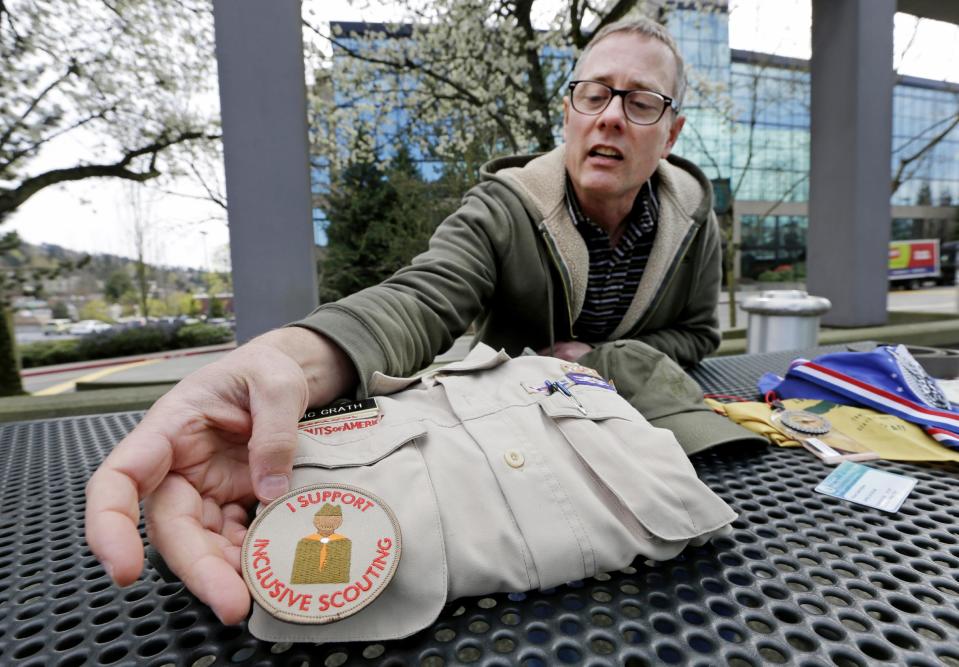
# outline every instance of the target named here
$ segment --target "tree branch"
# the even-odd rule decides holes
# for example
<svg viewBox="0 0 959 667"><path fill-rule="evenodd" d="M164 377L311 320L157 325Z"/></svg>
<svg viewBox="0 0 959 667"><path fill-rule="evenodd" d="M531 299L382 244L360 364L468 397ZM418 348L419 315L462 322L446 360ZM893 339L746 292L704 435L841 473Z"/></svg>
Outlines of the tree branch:
<svg viewBox="0 0 959 667"><path fill-rule="evenodd" d="M604 27L621 19L636 6L638 0L617 0L614 6L607 12L603 15L599 16L600 20L588 37L585 36L581 33L570 35L573 37L575 46L580 50L584 48L595 34ZM585 9L588 8L588 4L586 4L580 17L580 21L585 17Z"/></svg>
<svg viewBox="0 0 959 667"><path fill-rule="evenodd" d="M10 155L9 159L0 164L0 174L11 168L17 160L32 153L47 143L62 135L72 131L97 119L105 119L106 114L115 109L114 107L102 110L97 113L82 119L67 127L61 129L45 137Z"/></svg>
<svg viewBox="0 0 959 667"><path fill-rule="evenodd" d="M909 157L900 159L897 171L891 182L891 193L895 193L908 178L904 178L905 172L908 166L912 163L920 159L938 144L955 128L959 125L959 111L957 111L946 125L944 129L931 138L926 144L915 153Z"/></svg>
<svg viewBox="0 0 959 667"><path fill-rule="evenodd" d="M221 194L213 190L208 184L193 162L190 162L190 169L207 194L208 199L225 210L227 210L227 205L225 197Z"/></svg>
<svg viewBox="0 0 959 667"><path fill-rule="evenodd" d="M758 98L759 78L765 66L753 76L750 105L749 133L747 143L747 159L736 185L732 189L731 194L731 198L735 200L749 170L754 152L754 143L755 131L758 120L757 106L758 102Z"/></svg>
<svg viewBox="0 0 959 667"><path fill-rule="evenodd" d="M173 145L200 139L214 140L220 137L216 135L206 135L200 132L186 132L172 138L161 138L143 147L129 151L118 162L107 164L92 164L52 170L24 180L17 187L10 189L0 189L0 222L31 197L43 189L61 183L97 177L112 177L141 182L157 177L161 174L156 168L156 163L159 153ZM146 171L136 171L128 168L137 157L150 156L150 162Z"/></svg>
<svg viewBox="0 0 959 667"><path fill-rule="evenodd" d="M800 185L809 178L808 172L805 172L788 188L781 194L777 201L776 201L764 212L758 216L760 220L772 214L772 213L780 204L784 202L789 195Z"/></svg>
<svg viewBox="0 0 959 667"><path fill-rule="evenodd" d="M58 86L70 76L77 73L77 66L75 61L72 61L66 72L55 80L38 94L29 104L24 112L7 129L0 138L0 151L9 140L13 133L17 128L22 126L23 122L34 110L44 97Z"/></svg>
<svg viewBox="0 0 959 667"><path fill-rule="evenodd" d="M520 0L514 4L514 18L523 32L525 40L524 53L528 68L528 78L529 94L527 108L531 115L527 123L528 132L536 139L538 152L547 152L553 148L555 144L552 132L551 115L546 90L546 83L542 68L536 43L536 34L531 22L532 0ZM542 116L542 121L538 123L535 117L536 112Z"/></svg>
<svg viewBox="0 0 959 667"><path fill-rule="evenodd" d="M583 17L583 11L580 7L579 0L571 0L569 9L570 29L570 37L574 46L578 49L582 49L581 44L585 44L588 40L584 38L581 25Z"/></svg>
<svg viewBox="0 0 959 667"><path fill-rule="evenodd" d="M717 177L721 177L722 171L717 161L708 149L704 140L701 134L692 122L686 125L693 134L699 143L703 154L709 161L716 171Z"/></svg>
<svg viewBox="0 0 959 667"><path fill-rule="evenodd" d="M480 107L484 105L483 101L475 96L471 91L447 77L422 64L415 62L404 55L400 61L381 58L361 53L357 50L351 49L341 42L330 36L321 35L330 41L334 45L342 49L347 55L360 61L383 66L399 70L415 72L425 75L429 78L447 85L461 95L463 100ZM495 114L491 114L494 121L507 136L511 138L511 143L515 144L511 130L502 118Z"/></svg>

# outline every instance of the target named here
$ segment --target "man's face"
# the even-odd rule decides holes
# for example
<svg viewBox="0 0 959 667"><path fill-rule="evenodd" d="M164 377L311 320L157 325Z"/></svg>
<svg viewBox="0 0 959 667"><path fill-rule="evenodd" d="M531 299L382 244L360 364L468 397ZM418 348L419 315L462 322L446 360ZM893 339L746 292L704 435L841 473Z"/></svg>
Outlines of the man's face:
<svg viewBox="0 0 959 667"><path fill-rule="evenodd" d="M564 100L564 136L566 144L566 167L578 196L588 202L626 200L631 204L641 186L654 173L659 159L668 155L685 121L669 109L656 124L644 126L629 122L624 115L622 97L614 97L602 113L592 116L574 111L567 96ZM614 33L596 44L581 65L576 79L599 81L617 89L644 89L672 97L675 93L676 63L671 50L657 39L628 33Z"/></svg>

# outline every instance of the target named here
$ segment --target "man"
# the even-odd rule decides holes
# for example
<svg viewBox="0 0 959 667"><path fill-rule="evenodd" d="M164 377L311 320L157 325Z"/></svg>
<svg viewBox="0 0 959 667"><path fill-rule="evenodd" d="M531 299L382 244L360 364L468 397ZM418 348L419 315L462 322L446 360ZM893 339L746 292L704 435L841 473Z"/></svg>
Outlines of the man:
<svg viewBox="0 0 959 667"><path fill-rule="evenodd" d="M685 366L695 364L719 343L715 311L720 277L718 232L711 212L708 182L694 166L668 155L684 124L678 110L684 87L683 64L668 33L651 21L614 25L599 33L579 61L564 106L565 146L538 158L494 162L457 212L439 227L427 251L383 284L321 308L296 326L269 332L188 377L154 405L139 427L116 448L87 485L87 538L92 549L118 584L132 583L142 568L142 544L136 530L139 499L144 498L150 540L185 584L227 624L242 621L251 600L237 569L248 509L256 499L267 502L287 491L296 439L295 423L308 406L323 405L342 395L367 394L374 371L405 376L426 365L477 319L478 339L515 355L527 347L589 365L592 358L614 369L629 361L629 354L662 351Z"/></svg>

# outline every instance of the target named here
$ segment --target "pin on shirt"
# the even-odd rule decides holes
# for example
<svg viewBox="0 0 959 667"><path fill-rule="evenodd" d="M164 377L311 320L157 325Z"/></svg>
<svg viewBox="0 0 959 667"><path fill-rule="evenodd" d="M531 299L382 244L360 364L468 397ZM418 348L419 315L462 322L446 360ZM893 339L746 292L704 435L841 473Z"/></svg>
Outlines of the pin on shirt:
<svg viewBox="0 0 959 667"><path fill-rule="evenodd" d="M595 387L610 391L615 391L614 387L603 379L594 375L570 371L566 373L566 378L575 385Z"/></svg>
<svg viewBox="0 0 959 667"><path fill-rule="evenodd" d="M547 395L551 395L555 392L559 392L571 400L576 404L577 408L584 416L588 414L586 408L581 402L562 381L553 381L548 379L544 381L547 388Z"/></svg>

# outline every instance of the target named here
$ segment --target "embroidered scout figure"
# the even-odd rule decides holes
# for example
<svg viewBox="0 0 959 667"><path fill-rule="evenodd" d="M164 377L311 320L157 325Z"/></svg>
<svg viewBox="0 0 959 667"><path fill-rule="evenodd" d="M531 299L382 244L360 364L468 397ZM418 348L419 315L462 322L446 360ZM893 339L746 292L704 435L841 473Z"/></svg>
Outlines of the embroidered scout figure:
<svg viewBox="0 0 959 667"><path fill-rule="evenodd" d="M316 584L345 583L349 581L352 544L350 539L335 532L343 524L342 506L325 503L314 515L313 522L317 532L301 539L297 544L293 565L291 579L291 584Z"/></svg>

